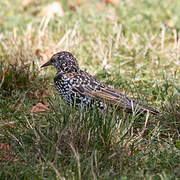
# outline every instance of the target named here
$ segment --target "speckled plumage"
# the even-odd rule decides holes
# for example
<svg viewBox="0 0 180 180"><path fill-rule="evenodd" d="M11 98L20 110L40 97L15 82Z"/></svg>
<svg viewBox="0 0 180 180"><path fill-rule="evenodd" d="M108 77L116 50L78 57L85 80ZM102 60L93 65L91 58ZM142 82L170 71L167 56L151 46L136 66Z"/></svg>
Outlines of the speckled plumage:
<svg viewBox="0 0 180 180"><path fill-rule="evenodd" d="M63 51L53 55L49 61L40 67L52 65L57 69L57 73L54 79L54 83L57 90L62 98L66 104L71 105L78 107L85 107L92 108L96 102L99 109L104 109L106 102L112 105L116 105L120 109L124 109L129 112L133 112L135 110L141 112L146 112L148 111L153 114L158 114L158 112L154 109L141 104L136 102L137 101L132 100L120 93L100 82L86 72L79 69L79 66L77 62L75 57L70 53L65 51Z"/></svg>

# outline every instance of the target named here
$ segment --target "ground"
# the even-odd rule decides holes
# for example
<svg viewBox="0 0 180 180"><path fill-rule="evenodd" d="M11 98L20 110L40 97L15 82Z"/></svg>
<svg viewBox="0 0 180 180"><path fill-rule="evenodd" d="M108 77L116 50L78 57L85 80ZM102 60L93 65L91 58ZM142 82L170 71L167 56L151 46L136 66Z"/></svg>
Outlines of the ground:
<svg viewBox="0 0 180 180"><path fill-rule="evenodd" d="M180 42L179 35L180 29L180 1L143 0L125 1L121 0L97 1L84 0L60 1L46 0L42 1L26 0L8 0L0 2L0 130L0 179L109 179L180 179L180 90ZM75 55L81 68L94 76L99 80L127 95L159 110L160 114L156 116L147 114L143 117L136 114L129 114L124 112L108 111L102 114L96 111L86 112L78 111L65 105L54 88L53 80L56 70L52 68L40 69L40 65L47 61L53 53L66 49Z"/></svg>

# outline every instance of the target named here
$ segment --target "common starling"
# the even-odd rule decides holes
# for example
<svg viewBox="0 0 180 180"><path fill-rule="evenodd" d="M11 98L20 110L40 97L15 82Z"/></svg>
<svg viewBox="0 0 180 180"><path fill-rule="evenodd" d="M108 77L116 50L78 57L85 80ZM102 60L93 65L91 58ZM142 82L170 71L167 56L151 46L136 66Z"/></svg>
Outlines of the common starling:
<svg viewBox="0 0 180 180"><path fill-rule="evenodd" d="M134 100L132 100L127 97L104 84L98 81L92 76L86 72L81 70L80 69L76 59L70 52L63 51L57 53L52 56L50 60L41 66L41 68L47 66L51 65L55 67L57 71L54 81L55 86L61 97L66 104L74 106L78 108L85 107L92 108L96 104L99 109L104 109L107 103L111 105L115 105L119 109L123 109L128 112L132 112L136 110L138 112L142 113L148 111L153 114L157 114L160 113L156 110L139 103Z"/></svg>

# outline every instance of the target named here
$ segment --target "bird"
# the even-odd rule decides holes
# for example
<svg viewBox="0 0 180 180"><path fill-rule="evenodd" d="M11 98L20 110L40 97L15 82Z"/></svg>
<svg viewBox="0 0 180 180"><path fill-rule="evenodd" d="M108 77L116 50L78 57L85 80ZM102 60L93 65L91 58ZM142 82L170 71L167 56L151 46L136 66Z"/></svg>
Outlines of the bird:
<svg viewBox="0 0 180 180"><path fill-rule="evenodd" d="M159 111L153 108L147 106L129 98L116 90L99 81L94 77L85 71L81 70L77 61L75 57L70 52L66 51L61 51L56 53L51 57L49 61L42 65L41 68L48 66L54 66L57 72L54 79L54 83L55 87L66 104L73 106L77 108L85 108L92 109L96 105L101 111L107 107L106 104L117 107L117 109L124 110L128 112L132 113L136 111L143 114L148 112L154 115L158 115Z"/></svg>

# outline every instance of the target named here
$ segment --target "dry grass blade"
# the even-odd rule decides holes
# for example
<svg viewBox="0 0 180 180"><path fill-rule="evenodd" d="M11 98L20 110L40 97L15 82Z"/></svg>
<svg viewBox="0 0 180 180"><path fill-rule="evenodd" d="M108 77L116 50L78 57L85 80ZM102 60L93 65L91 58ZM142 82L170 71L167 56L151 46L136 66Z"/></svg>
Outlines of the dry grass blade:
<svg viewBox="0 0 180 180"><path fill-rule="evenodd" d="M66 178L62 176L61 175L59 171L57 169L52 162L48 161L49 166L55 171L56 175L59 180L65 180Z"/></svg>
<svg viewBox="0 0 180 180"><path fill-rule="evenodd" d="M81 180L81 172L80 159L79 154L75 149L72 143L69 144L73 152L77 162L78 174L79 180Z"/></svg>

